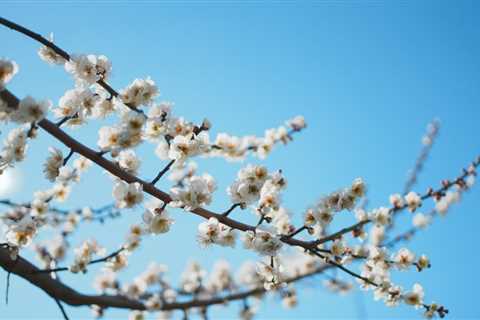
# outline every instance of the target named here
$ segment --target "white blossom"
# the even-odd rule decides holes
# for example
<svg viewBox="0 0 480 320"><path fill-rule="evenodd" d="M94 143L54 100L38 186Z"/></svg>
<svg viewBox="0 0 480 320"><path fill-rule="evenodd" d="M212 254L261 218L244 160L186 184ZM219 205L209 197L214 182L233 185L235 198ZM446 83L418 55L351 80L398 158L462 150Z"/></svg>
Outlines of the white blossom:
<svg viewBox="0 0 480 320"><path fill-rule="evenodd" d="M59 169L63 166L63 162L64 160L62 152L58 149L52 147L50 148L49 149L50 155L46 160L46 161L43 166L44 167L43 171L46 177L49 181L54 182L57 177L58 177L59 173Z"/></svg>
<svg viewBox="0 0 480 320"><path fill-rule="evenodd" d="M118 155L118 163L122 169L123 169L129 173L132 174L136 175L140 166L141 162L137 155L135 154L134 150L128 149L130 150L122 150Z"/></svg>
<svg viewBox="0 0 480 320"><path fill-rule="evenodd" d="M184 187L171 187L170 194L172 198L171 206L176 207L182 207L188 211L193 210L201 206L210 204L212 199L212 193L216 190L216 185L212 177L207 174L200 176L193 176L187 179L186 179Z"/></svg>
<svg viewBox="0 0 480 320"><path fill-rule="evenodd" d="M33 218L28 211L24 212L17 211L18 216L11 216L7 218L4 222L6 226L5 237L8 243L13 246L20 247L27 246L31 241L34 235L36 234L38 226L37 222Z"/></svg>
<svg viewBox="0 0 480 320"><path fill-rule="evenodd" d="M40 58L46 62L51 65L61 65L65 64L66 60L60 55L55 52L52 48L45 46L43 46L38 50L38 54ZM49 40L52 44L54 40L53 33L50 33L49 38Z"/></svg>
<svg viewBox="0 0 480 320"><path fill-rule="evenodd" d="M4 59L0 59L0 90L9 82L18 71L18 66L15 62L15 61Z"/></svg>
<svg viewBox="0 0 480 320"><path fill-rule="evenodd" d="M412 221L414 226L418 228L425 228L429 225L431 221L431 217L426 215L422 213L416 213L413 218Z"/></svg>
<svg viewBox="0 0 480 320"><path fill-rule="evenodd" d="M405 201L407 205L410 212L414 212L417 208L421 206L422 202L421 198L420 197L418 194L412 191L405 196Z"/></svg>
<svg viewBox="0 0 480 320"><path fill-rule="evenodd" d="M396 193L398 194L394 194L390 195L389 199L391 204L396 208L400 208L403 207L405 202L404 201L403 197L400 194Z"/></svg>
<svg viewBox="0 0 480 320"><path fill-rule="evenodd" d="M287 125L293 129L293 130L298 131L302 130L302 129L306 128L306 124L305 120L303 116L299 115L300 116L297 116L288 121L287 120Z"/></svg>
<svg viewBox="0 0 480 320"><path fill-rule="evenodd" d="M206 282L207 289L211 292L220 292L226 290L232 289L234 285L229 263L224 260L220 260L215 263L211 272Z"/></svg>
<svg viewBox="0 0 480 320"><path fill-rule="evenodd" d="M153 98L155 98L159 93L158 89L154 81L150 78L145 79L135 79L132 84L131 84L121 92L121 98L123 103L131 106L136 108L141 105L147 105L151 104Z"/></svg>
<svg viewBox="0 0 480 320"><path fill-rule="evenodd" d="M94 281L93 286L98 292L103 293L113 289L113 290L118 289L118 283L116 277L116 273L107 269L96 277L95 277Z"/></svg>
<svg viewBox="0 0 480 320"><path fill-rule="evenodd" d="M20 100L18 108L11 116L13 121L20 123L32 123L37 122L43 119L46 115L51 105L51 102L47 100L41 101L37 101L30 96L28 96Z"/></svg>
<svg viewBox="0 0 480 320"><path fill-rule="evenodd" d="M251 231L245 232L243 240L245 248L254 250L262 255L269 256L275 256L278 251L281 247L282 243L279 238L279 237L273 234L269 231L261 228L257 228L255 232Z"/></svg>
<svg viewBox="0 0 480 320"><path fill-rule="evenodd" d="M116 202L117 207L122 208L130 208L140 203L143 199L143 189L141 184L137 182L129 184L123 181L117 181L114 186L113 192L113 196Z"/></svg>
<svg viewBox="0 0 480 320"><path fill-rule="evenodd" d="M401 270L408 269L415 261L415 254L406 248L401 248L398 252L394 257L394 261L397 268Z"/></svg>
<svg viewBox="0 0 480 320"><path fill-rule="evenodd" d="M385 226L390 224L391 222L391 210L385 207L381 207L372 211L370 215L371 215L371 219L379 226Z"/></svg>
<svg viewBox="0 0 480 320"><path fill-rule="evenodd" d="M416 283L413 286L413 287L412 291L405 293L403 299L407 305L412 305L418 308L422 306L423 303L424 293L423 287L420 284Z"/></svg>
<svg viewBox="0 0 480 320"><path fill-rule="evenodd" d="M78 83L83 84L91 85L100 80L107 80L110 74L111 70L111 64L105 56L85 55L75 55L71 56L70 60L65 63L65 67L66 71L72 74Z"/></svg>
<svg viewBox="0 0 480 320"><path fill-rule="evenodd" d="M143 220L146 225L147 229L150 233L155 234L165 233L169 231L170 227L174 222L174 220L170 218L167 210L163 206L163 202L154 200L146 205L146 210L143 216Z"/></svg>
<svg viewBox="0 0 480 320"><path fill-rule="evenodd" d="M82 243L82 245L74 250L75 258L74 262L70 265L69 269L72 273L85 272L88 265L92 259L93 255L99 255L101 256L105 254L105 249L100 247L95 240L87 240Z"/></svg>
<svg viewBox="0 0 480 320"><path fill-rule="evenodd" d="M206 221L199 224L198 229L198 242L204 246L215 243L224 246L234 246L236 238L236 234L235 230L223 224L219 223L217 219L213 217Z"/></svg>
<svg viewBox="0 0 480 320"><path fill-rule="evenodd" d="M263 262L257 263L257 272L264 281L264 288L267 290L271 290L279 287L283 280L282 269L278 262L275 264L272 259L272 263L265 263Z"/></svg>

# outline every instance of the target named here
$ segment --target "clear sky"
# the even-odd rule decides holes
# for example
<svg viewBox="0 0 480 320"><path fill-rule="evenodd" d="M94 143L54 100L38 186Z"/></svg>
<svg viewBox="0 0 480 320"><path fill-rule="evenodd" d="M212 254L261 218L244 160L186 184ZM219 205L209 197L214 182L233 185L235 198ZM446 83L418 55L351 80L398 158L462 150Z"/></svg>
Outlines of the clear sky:
<svg viewBox="0 0 480 320"><path fill-rule="evenodd" d="M47 35L53 31L58 44L69 52L104 54L113 62L112 86L121 89L137 77L151 76L157 83L164 99L175 102L175 112L197 123L207 116L213 123L212 135L226 131L233 134L263 134L264 129L278 125L294 115L303 114L310 125L287 147L278 147L265 163L271 170L282 168L290 184L284 195L285 204L295 215L298 222L304 209L321 195L346 185L359 175L368 182L370 206L387 205L389 194L402 191L407 170L411 168L421 147L420 141L427 123L436 116L441 120L441 132L416 188L420 192L444 178L455 177L463 166L479 154L480 90L480 7L477 1L408 1L226 2L209 1L176 3L146 2L15 2L1 1L0 15ZM395 274L393 279L408 288L417 280L425 286L427 300L444 303L451 311L450 319L480 318L477 297L479 255L477 235L480 219L478 209L479 187L466 194L461 204L415 239L410 246L415 252L428 254L434 267L422 273ZM255 255L242 249L212 248L201 250L194 239L200 218L179 211L173 212L176 222L169 234L146 238L141 249L135 252L128 271L122 273L123 280L142 271L150 260L170 264L170 279L175 280L188 260L197 259L208 268L217 258L223 258L235 265ZM326 292L319 277L300 284L300 305L288 312L273 298L260 309L260 319L287 318L399 318L412 319L420 314L407 306L392 309L373 301L371 294L358 292L342 297ZM63 92L73 86L72 78L60 68L48 66L37 57L38 44L0 26L0 55L18 61L20 72L9 87L19 96L29 94L58 101ZM9 307L0 302L0 319L60 319L60 312L52 299L23 280L12 277ZM62 146L41 131L41 137L30 146L28 160L19 167L22 176L21 191L11 196L18 201L29 200L32 192L49 186L39 170L47 154L46 146ZM112 201L110 179L95 168L87 173L64 206L70 208L87 204L99 206ZM85 238L94 237L111 250L123 240L129 224L141 221L139 210L130 210L109 225L88 224L73 237L73 246ZM200 159L200 172L210 171L220 183L212 209L225 210L228 200L224 191L242 164L231 164L219 159ZM152 177L163 164L154 154L151 146L142 148L142 177ZM64 281L84 292L93 292L91 275L63 275ZM85 130L72 133L84 143L95 146L98 126L94 125ZM234 305L227 309L215 309L212 314L215 318L235 318L238 307ZM89 318L89 308L66 307L72 319ZM125 311L107 311L107 318L126 318ZM410 226L410 215L404 212L400 231ZM0 273L0 288L4 288L6 273ZM249 222L248 214L242 211L239 216ZM260 162L249 157L248 162Z"/></svg>

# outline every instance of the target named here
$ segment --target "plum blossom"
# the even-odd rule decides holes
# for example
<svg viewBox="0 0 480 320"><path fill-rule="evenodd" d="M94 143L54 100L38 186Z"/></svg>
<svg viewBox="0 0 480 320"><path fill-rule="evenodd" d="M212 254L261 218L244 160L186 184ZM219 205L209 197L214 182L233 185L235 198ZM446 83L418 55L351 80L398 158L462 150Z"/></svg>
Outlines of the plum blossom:
<svg viewBox="0 0 480 320"><path fill-rule="evenodd" d="M9 82L18 71L18 66L15 61L0 58L0 90Z"/></svg>
<svg viewBox="0 0 480 320"><path fill-rule="evenodd" d="M169 217L168 211L164 208L163 202L158 200L153 200L146 205L146 210L143 216L143 220L146 226L147 231L153 234L159 234L168 232L170 230L170 226L174 223L173 219Z"/></svg>
<svg viewBox="0 0 480 320"><path fill-rule="evenodd" d="M306 123L304 117L300 115L297 116L287 121L287 125L293 129L293 130L298 131L302 130L302 129L306 128Z"/></svg>
<svg viewBox="0 0 480 320"><path fill-rule="evenodd" d="M82 245L74 250L75 256L74 262L70 265L69 269L72 273L85 272L88 265L92 259L93 255L99 255L101 256L105 254L105 249L99 246L95 240L87 240L82 243Z"/></svg>
<svg viewBox="0 0 480 320"><path fill-rule="evenodd" d="M371 219L379 226L385 226L390 224L391 222L391 210L385 207L381 207L374 210L370 213Z"/></svg>
<svg viewBox="0 0 480 320"><path fill-rule="evenodd" d="M140 203L143 199L143 189L141 184L137 182L133 183L127 183L123 181L117 181L114 186L113 191L113 196L116 202L117 207L122 208L131 208Z"/></svg>
<svg viewBox="0 0 480 320"><path fill-rule="evenodd" d="M257 263L257 272L260 277L264 280L264 287L267 291L280 287L283 281L282 268L278 261L275 263L273 257L270 263L265 263L263 262Z"/></svg>
<svg viewBox="0 0 480 320"><path fill-rule="evenodd" d="M399 270L404 270L409 268L415 261L415 254L406 248L401 248L398 252L394 257L394 261L396 266Z"/></svg>
<svg viewBox="0 0 480 320"><path fill-rule="evenodd" d="M201 223L198 227L198 240L201 245L206 246L214 243L218 244L222 246L229 246L233 247L235 245L236 235L236 231L233 229L223 224L219 223L216 218L212 217L207 221Z"/></svg>
<svg viewBox="0 0 480 320"><path fill-rule="evenodd" d="M261 255L270 256L275 256L282 246L282 243L278 237L268 230L264 228L258 228L254 231L256 232L250 231L245 232L244 235L243 242L246 249L252 249L257 252Z"/></svg>
<svg viewBox="0 0 480 320"><path fill-rule="evenodd" d="M51 48L46 46L42 46L38 51L38 54L41 59L51 65L64 65L66 61L62 56L58 54ZM48 40L52 43L54 42L54 38L53 33L50 33Z"/></svg>
<svg viewBox="0 0 480 320"><path fill-rule="evenodd" d="M43 119L46 115L48 111L51 106L51 102L47 100L41 101L37 101L30 96L27 96L20 101L18 108L11 116L12 120L19 123L32 123L37 122Z"/></svg>
<svg viewBox="0 0 480 320"><path fill-rule="evenodd" d="M412 191L405 196L405 201L408 207L408 209L410 212L414 212L416 209L422 205L422 201L419 195L416 193Z"/></svg>
<svg viewBox="0 0 480 320"><path fill-rule="evenodd" d="M121 168L127 172L135 175L140 167L141 162L138 156L135 154L134 150L128 149L130 150L123 150L119 152L118 157L118 163Z"/></svg>
<svg viewBox="0 0 480 320"><path fill-rule="evenodd" d="M52 147L50 148L49 149L50 155L46 160L46 161L43 166L45 166L44 167L43 171L46 177L49 181L54 182L56 178L57 178L59 174L59 170L63 165L64 158L62 152L58 149Z"/></svg>
<svg viewBox="0 0 480 320"><path fill-rule="evenodd" d="M416 283L413 286L413 290L404 294L403 299L406 304L415 306L417 308L421 307L423 303L424 293L423 287L420 284Z"/></svg>
<svg viewBox="0 0 480 320"><path fill-rule="evenodd" d="M87 55L81 54L83 55L74 55L70 57L70 60L65 63L65 70L73 75L78 84L83 84L90 85L95 83L100 80L107 80L111 72L111 64L107 57L103 56Z"/></svg>
<svg viewBox="0 0 480 320"><path fill-rule="evenodd" d="M209 144L208 135L206 132L202 132L196 135L195 134L185 135L177 135L170 143L168 154L169 159L175 160L181 162L185 161L188 158L206 152L208 149Z"/></svg>
<svg viewBox="0 0 480 320"><path fill-rule="evenodd" d="M413 218L412 221L413 225L417 228L425 229L430 223L431 221L431 217L422 213L416 213Z"/></svg>
<svg viewBox="0 0 480 320"><path fill-rule="evenodd" d="M170 194L172 198L171 206L176 207L181 207L188 211L193 210L201 206L211 204L212 194L217 188L212 176L205 174L201 176L193 176L185 180L185 185L182 187L171 187Z"/></svg>
<svg viewBox="0 0 480 320"><path fill-rule="evenodd" d="M234 283L233 278L231 274L230 266L228 262L224 260L220 260L215 263L211 272L206 282L206 288L211 292L220 292L226 290L232 289L234 287Z"/></svg>
<svg viewBox="0 0 480 320"><path fill-rule="evenodd" d="M131 106L136 108L141 105L147 105L151 104L153 100L159 93L158 89L154 82L150 77L145 79L136 79L126 88L121 92L121 98L123 103Z"/></svg>
<svg viewBox="0 0 480 320"><path fill-rule="evenodd" d="M26 154L27 144L27 134L25 128L19 127L11 130L8 135L4 142L4 146L0 154L0 174L4 168L8 166L12 166L16 162L20 162L24 160Z"/></svg>
<svg viewBox="0 0 480 320"><path fill-rule="evenodd" d="M8 215L4 221L3 221L6 227L5 236L8 243L15 247L20 247L27 246L35 235L40 224L31 215L28 211L18 210Z"/></svg>

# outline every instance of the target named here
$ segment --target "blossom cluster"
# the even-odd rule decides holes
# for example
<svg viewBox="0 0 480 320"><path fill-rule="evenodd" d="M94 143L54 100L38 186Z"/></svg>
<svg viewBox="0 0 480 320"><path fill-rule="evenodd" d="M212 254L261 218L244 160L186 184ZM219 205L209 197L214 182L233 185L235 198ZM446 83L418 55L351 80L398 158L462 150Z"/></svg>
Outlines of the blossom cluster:
<svg viewBox="0 0 480 320"><path fill-rule="evenodd" d="M286 126L282 126L266 130L264 137L247 136L243 137L232 136L226 133L219 133L217 136L213 145L212 156L221 156L231 160L242 160L250 149L253 151L255 155L262 159L269 155L277 142L281 142L285 144L292 140L292 133L295 132L300 131L306 127L306 123L303 116L296 116L286 122Z"/></svg>
<svg viewBox="0 0 480 320"><path fill-rule="evenodd" d="M334 192L325 197L321 198L319 202L313 207L308 209L304 218L304 225L311 227L318 226L319 228L324 229L333 221L334 214L343 210L353 210L354 207L357 201L365 195L366 191L366 186L364 182L361 178L358 178L353 181L351 186L339 191Z"/></svg>
<svg viewBox="0 0 480 320"><path fill-rule="evenodd" d="M214 243L223 246L228 246L232 247L235 245L236 237L236 230L221 223L219 223L218 219L212 217L207 221L200 223L198 227L198 239L199 243L203 246L207 246Z"/></svg>
<svg viewBox="0 0 480 320"><path fill-rule="evenodd" d="M279 211L281 202L280 193L286 186L287 182L280 170L269 175L266 167L258 165L248 165L239 171L236 179L232 185L228 187L227 191L233 204L239 204L243 207L256 203L255 212L262 216L272 219L275 212Z"/></svg>
<svg viewBox="0 0 480 320"><path fill-rule="evenodd" d="M207 174L203 174L202 176L193 176L186 179L182 187L175 187L171 188L170 193L172 200L169 205L173 207L180 207L188 211L190 211L202 206L210 204L212 200L212 193L217 189L215 181L211 175Z"/></svg>

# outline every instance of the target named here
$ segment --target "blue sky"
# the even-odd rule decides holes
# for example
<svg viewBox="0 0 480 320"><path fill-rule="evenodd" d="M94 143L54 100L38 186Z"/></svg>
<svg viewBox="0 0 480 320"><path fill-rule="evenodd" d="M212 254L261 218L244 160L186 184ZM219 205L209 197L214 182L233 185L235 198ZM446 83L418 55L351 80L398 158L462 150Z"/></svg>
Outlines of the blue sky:
<svg viewBox="0 0 480 320"><path fill-rule="evenodd" d="M151 2L48 2L1 2L0 14L45 35L54 32L57 43L69 52L104 54L113 62L112 86L121 89L137 77L151 76L157 83L164 99L175 102L175 112L197 123L207 116L213 124L212 134L226 131L237 135L262 134L264 129L276 126L294 115L303 114L310 125L288 148L278 147L265 163L271 169L282 169L290 181L284 196L285 204L299 220L304 209L321 195L346 185L359 176L368 181L370 206L386 205L391 192L401 192L407 170L412 166L421 146L420 139L428 122L436 116L441 120L441 132L416 188L420 192L444 178L453 177L480 152L478 129L480 118L480 69L479 4L473 1L412 1L234 2L169 3ZM416 252L429 254L433 267L425 272L394 275L394 279L407 288L417 281L424 285L427 299L444 303L451 311L451 318L480 318L474 291L480 282L477 276L477 246L479 189L475 188L445 217L415 239L410 246ZM173 213L177 221L168 235L147 238L122 276L124 280L143 270L150 260L170 264L170 278L174 281L188 260L198 258L207 268L218 258L227 259L234 265L254 255L242 249L212 248L201 250L194 239L199 218L179 211ZM416 318L420 313L405 307L391 309L373 301L371 295L355 292L345 297L329 294L321 285L322 277L301 284L300 306L292 311L285 311L273 298L260 309L259 319L286 318ZM0 31L0 56L16 59L21 69L9 88L20 96L28 94L57 100L74 83L64 70L46 65L37 57L38 44L2 27ZM2 318L60 318L60 313L53 300L21 279L12 278L9 307L0 304ZM19 167L23 178L22 191L12 195L16 200L28 200L33 191L48 187L48 183L38 171L49 147L60 145L42 132L41 137L30 146L28 160ZM70 208L86 204L99 206L111 201L111 181L97 169L92 169L75 189L70 202L63 206ZM109 225L86 225L73 237L73 245L95 235L101 243L112 249L122 240L130 223L140 222L140 211L130 210ZM199 159L200 171L210 171L220 183L212 209L220 211L228 207L225 189L243 164L232 164L219 159ZM163 164L148 146L141 150L143 164L141 176L152 177ZM63 276L66 282L85 292L91 291L91 275ZM98 124L72 134L85 143L95 146ZM237 305L226 309L215 309L211 315L221 318L236 318ZM89 308L66 307L72 318L89 318ZM125 318L125 312L111 310L106 314L110 318ZM405 212L399 230L406 229L411 221ZM0 275L0 288L5 286L5 274ZM161 182L160 187L167 188L169 182Z"/></svg>

